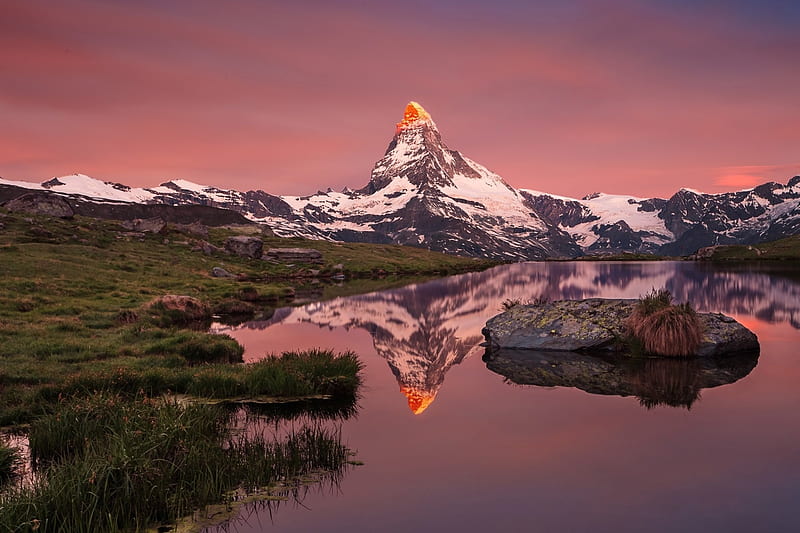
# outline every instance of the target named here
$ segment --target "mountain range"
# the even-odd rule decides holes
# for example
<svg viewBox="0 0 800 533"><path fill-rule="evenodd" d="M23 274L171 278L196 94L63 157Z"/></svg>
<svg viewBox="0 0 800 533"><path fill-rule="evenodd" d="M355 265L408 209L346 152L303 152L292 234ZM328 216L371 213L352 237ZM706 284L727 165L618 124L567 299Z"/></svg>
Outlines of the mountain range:
<svg viewBox="0 0 800 533"><path fill-rule="evenodd" d="M54 178L40 184L0 179L0 198L9 198L35 188L97 204L138 204L201 205L233 210L253 221L267 225L278 235L353 242L392 243L421 247L448 253L513 261L610 253L639 252L667 255L686 255L706 246L721 244L752 244L800 233L800 175L783 184L770 181L755 188L711 195L684 188L667 199L593 193L580 200L511 186L500 176L445 145L431 116L417 102L410 102L383 157L375 164L369 182L359 190L323 191L307 196L276 196L260 190L244 192L202 185L184 180L173 180L151 188L136 188L79 174Z"/></svg>

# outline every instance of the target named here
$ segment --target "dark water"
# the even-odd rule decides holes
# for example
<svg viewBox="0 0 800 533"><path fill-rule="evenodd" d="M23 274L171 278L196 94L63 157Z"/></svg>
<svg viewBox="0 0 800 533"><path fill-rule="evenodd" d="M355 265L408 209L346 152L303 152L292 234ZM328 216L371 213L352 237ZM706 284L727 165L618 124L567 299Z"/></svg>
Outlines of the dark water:
<svg viewBox="0 0 800 533"><path fill-rule="evenodd" d="M262 531L800 531L800 271L795 267L715 267L701 263L523 263L391 290L278 310L270 321L249 323L234 329L220 326L246 345L246 359L255 360L270 352L317 347L356 351L367 365L358 415L341 423L343 438L362 462L334 483L308 488L281 505L252 504L226 531ZM718 362L620 365L612 361L568 362L540 354L483 361L481 328L506 299L610 297L638 297L653 288L667 287L679 301L689 301L700 311L719 311L733 316L759 335L761 355Z"/></svg>

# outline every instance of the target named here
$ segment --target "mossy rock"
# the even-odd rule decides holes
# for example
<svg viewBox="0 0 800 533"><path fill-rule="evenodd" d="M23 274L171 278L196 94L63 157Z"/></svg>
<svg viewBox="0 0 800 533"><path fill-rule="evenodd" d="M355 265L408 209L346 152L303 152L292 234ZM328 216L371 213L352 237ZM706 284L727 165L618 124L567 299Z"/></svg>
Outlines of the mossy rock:
<svg viewBox="0 0 800 533"><path fill-rule="evenodd" d="M483 330L490 350L511 349L576 352L606 351L617 352L631 350L625 328L626 319L632 314L637 301L633 299L610 299L593 298L581 300L565 300L533 305L516 305L489 320ZM720 313L697 313L703 329L703 338L693 356L715 356L759 350L758 337L734 319Z"/></svg>

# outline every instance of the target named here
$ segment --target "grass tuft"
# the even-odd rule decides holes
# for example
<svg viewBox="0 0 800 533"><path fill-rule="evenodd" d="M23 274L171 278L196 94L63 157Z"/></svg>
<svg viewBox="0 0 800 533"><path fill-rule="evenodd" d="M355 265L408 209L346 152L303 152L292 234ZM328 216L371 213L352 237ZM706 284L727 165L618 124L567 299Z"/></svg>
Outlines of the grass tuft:
<svg viewBox="0 0 800 533"><path fill-rule="evenodd" d="M225 494L237 489L251 491L316 470L340 473L347 467L350 451L343 445L338 431L306 426L281 439L235 430L235 419L230 411L208 405L180 405L171 401L139 395L133 398L106 393L87 397L77 397L62 401L55 412L35 422L31 427L30 446L37 465L38 475L32 486L17 487L0 494L0 531L24 531L39 528L43 531L140 531L159 524L171 523L205 505L223 501Z"/></svg>
<svg viewBox="0 0 800 533"><path fill-rule="evenodd" d="M702 327L696 312L688 303L677 305L672 305L672 295L665 289L653 290L640 299L626 323L626 327L634 340L633 344L641 347L647 353L664 356L690 356L694 354L702 341Z"/></svg>
<svg viewBox="0 0 800 533"><path fill-rule="evenodd" d="M22 459L19 451L17 448L8 445L4 442L0 441L0 487L15 479L18 476L19 470L22 465Z"/></svg>

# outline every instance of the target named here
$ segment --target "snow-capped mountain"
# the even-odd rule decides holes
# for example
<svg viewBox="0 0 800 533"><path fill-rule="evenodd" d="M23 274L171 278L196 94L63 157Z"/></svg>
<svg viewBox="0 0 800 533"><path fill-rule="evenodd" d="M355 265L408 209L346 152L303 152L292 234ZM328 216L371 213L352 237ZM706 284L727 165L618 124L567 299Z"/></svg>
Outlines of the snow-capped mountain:
<svg viewBox="0 0 800 533"><path fill-rule="evenodd" d="M410 102L383 158L375 164L369 183L361 189L336 192L330 189L308 196L275 196L260 190L244 192L200 185L184 180L173 180L152 188L132 188L119 183L99 181L81 174L54 178L41 184L0 180L0 189L43 189L96 202L182 205L195 204L231 209L252 220L269 225L277 235L346 241L403 244L456 254L511 260L538 259L557 256L576 256L584 253L649 252L675 255L691 254L700 247L718 244L748 244L800 233L800 176L795 176L785 185L773 182L739 192L707 194L683 188L668 199L596 193L579 200L526 189L515 189L496 174L445 145L431 116L418 103Z"/></svg>

